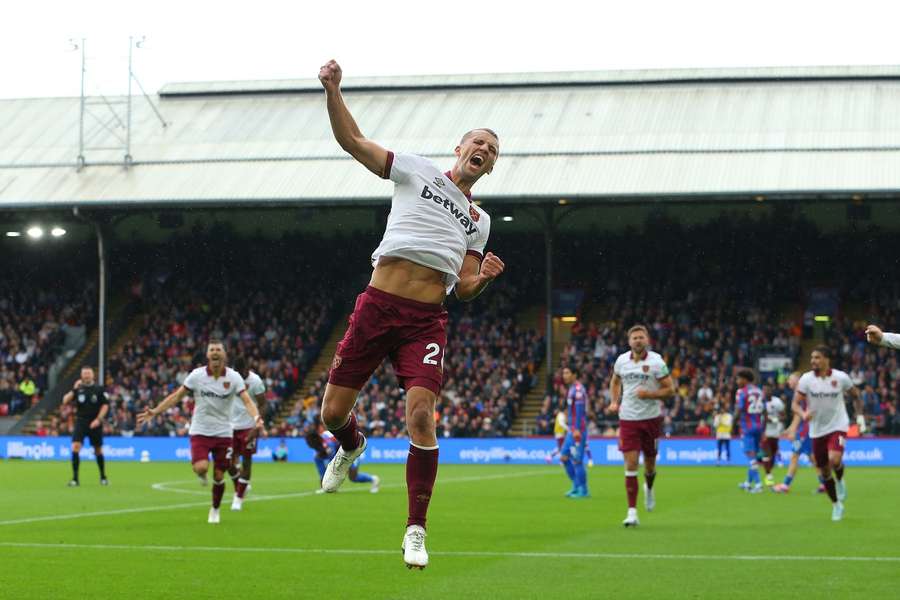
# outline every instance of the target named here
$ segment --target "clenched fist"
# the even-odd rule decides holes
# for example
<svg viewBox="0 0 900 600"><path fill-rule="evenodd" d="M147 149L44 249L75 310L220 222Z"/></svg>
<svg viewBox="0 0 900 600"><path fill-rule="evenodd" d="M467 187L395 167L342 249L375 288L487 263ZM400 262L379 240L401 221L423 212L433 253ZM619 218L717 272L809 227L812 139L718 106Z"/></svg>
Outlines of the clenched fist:
<svg viewBox="0 0 900 600"><path fill-rule="evenodd" d="M339 88L342 76L342 70L338 63L332 59L320 68L318 77L324 88L328 91L333 91Z"/></svg>
<svg viewBox="0 0 900 600"><path fill-rule="evenodd" d="M880 344L883 338L883 331L878 327L874 325L868 325L865 331L868 342L874 344Z"/></svg>
<svg viewBox="0 0 900 600"><path fill-rule="evenodd" d="M486 280L491 281L501 274L504 271L505 265L501 259L489 251L485 256L481 264L479 275Z"/></svg>

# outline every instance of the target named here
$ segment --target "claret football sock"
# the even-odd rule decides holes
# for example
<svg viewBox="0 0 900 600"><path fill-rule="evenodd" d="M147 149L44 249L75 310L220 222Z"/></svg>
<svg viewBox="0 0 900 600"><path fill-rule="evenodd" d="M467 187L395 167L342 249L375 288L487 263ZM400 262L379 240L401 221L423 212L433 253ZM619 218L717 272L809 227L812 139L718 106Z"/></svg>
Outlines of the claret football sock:
<svg viewBox="0 0 900 600"><path fill-rule="evenodd" d="M409 513L407 526L418 525L424 528L426 524L427 512L431 497L437 472L439 451L437 447L429 448L424 448L410 444L406 467L406 476L408 491L408 503Z"/></svg>
<svg viewBox="0 0 900 600"><path fill-rule="evenodd" d="M638 493L638 471L625 471L625 485L627 494L628 508L636 508Z"/></svg>
<svg viewBox="0 0 900 600"><path fill-rule="evenodd" d="M346 424L337 430L331 430L331 432L340 443L345 452L349 452L357 448L361 442L358 430L357 421L355 416L352 412Z"/></svg>
<svg viewBox="0 0 900 600"><path fill-rule="evenodd" d="M220 508L222 498L224 494L225 488L225 484L224 480L217 480L213 482L212 491L212 504L213 508Z"/></svg>
<svg viewBox="0 0 900 600"><path fill-rule="evenodd" d="M837 497L835 481L833 477L829 477L824 483L827 493L833 504L837 502Z"/></svg>
<svg viewBox="0 0 900 600"><path fill-rule="evenodd" d="M838 481L840 481L843 479L844 471L844 466L842 463L840 466L835 468L834 472Z"/></svg>

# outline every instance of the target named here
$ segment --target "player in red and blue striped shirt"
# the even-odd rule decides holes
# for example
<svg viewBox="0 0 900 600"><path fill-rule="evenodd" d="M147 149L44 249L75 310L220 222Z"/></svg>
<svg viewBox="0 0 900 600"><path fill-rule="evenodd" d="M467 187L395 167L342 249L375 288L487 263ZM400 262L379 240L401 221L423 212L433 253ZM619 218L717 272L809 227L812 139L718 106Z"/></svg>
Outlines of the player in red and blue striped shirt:
<svg viewBox="0 0 900 600"><path fill-rule="evenodd" d="M739 487L752 493L758 493L762 491L762 485L757 458L760 452L765 420L765 400L763 392L759 387L753 384L755 376L751 369L740 369L736 375L739 388L736 394L735 407L735 421L739 423L742 431L744 452L749 461L747 481L741 483Z"/></svg>
<svg viewBox="0 0 900 600"><path fill-rule="evenodd" d="M586 408L587 394L583 384L578 381L579 373L577 367L564 367L562 375L564 383L569 386L567 396L567 410L568 432L560 450L560 457L567 474L572 482L573 486L566 496L572 498L584 498L589 497L586 472L584 461L587 438L587 412Z"/></svg>

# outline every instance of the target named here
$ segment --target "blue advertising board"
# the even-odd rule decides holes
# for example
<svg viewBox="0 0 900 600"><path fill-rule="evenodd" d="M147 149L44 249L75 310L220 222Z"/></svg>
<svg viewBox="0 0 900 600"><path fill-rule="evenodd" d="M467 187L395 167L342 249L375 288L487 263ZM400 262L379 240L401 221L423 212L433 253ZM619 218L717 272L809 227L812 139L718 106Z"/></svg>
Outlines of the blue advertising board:
<svg viewBox="0 0 900 600"><path fill-rule="evenodd" d="M455 438L440 440L440 461L446 464L547 464L556 445L552 438ZM104 453L109 461L190 461L190 449L188 437L105 437ZM29 460L70 460L70 439L66 437L28 437L0 436L0 458L19 458ZM710 438L672 438L660 440L659 463L665 465L714 465L716 461L716 442ZM861 466L900 466L900 438L847 439L845 464ZM405 439L370 439L365 459L371 462L386 463L405 463L409 442ZM614 438L592 438L589 445L594 465L622 465L622 457ZM312 462L313 454L302 438L285 438L289 462ZM261 439L255 461L270 462L280 441L278 438ZM740 441L731 441L731 465L747 465ZM790 442L782 441L780 447L781 459L787 462L791 453ZM82 459L93 459L93 451L87 444L81 452ZM800 463L808 465L808 459L804 457Z"/></svg>

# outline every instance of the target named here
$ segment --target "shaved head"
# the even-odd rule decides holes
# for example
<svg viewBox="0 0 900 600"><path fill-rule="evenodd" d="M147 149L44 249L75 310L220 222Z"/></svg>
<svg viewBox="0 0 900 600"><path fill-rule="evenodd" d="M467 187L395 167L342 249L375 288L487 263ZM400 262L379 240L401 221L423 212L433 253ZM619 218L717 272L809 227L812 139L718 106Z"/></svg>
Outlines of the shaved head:
<svg viewBox="0 0 900 600"><path fill-rule="evenodd" d="M491 129L487 128L476 128L465 133L461 139L460 144L461 144L471 137L475 135L479 132L485 132L491 135L499 142L499 137L496 132Z"/></svg>

